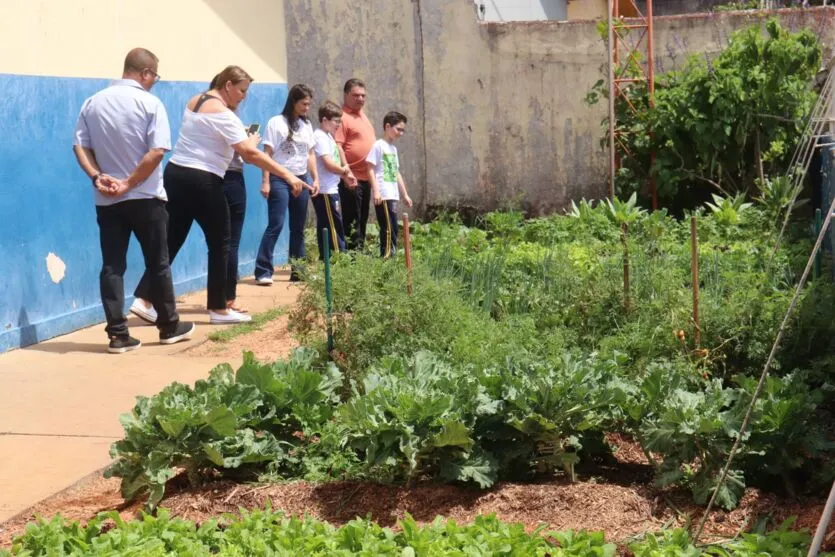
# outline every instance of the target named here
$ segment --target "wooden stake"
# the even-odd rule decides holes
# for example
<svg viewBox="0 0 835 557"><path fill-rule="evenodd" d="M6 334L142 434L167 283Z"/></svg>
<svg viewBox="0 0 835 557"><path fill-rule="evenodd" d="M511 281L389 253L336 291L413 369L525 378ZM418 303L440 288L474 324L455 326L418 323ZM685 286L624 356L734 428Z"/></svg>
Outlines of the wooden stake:
<svg viewBox="0 0 835 557"><path fill-rule="evenodd" d="M627 313L631 310L630 277L630 267L628 243L628 224L624 222L622 225L622 233L621 240L623 247L623 271L624 293L624 308Z"/></svg>
<svg viewBox="0 0 835 557"><path fill-rule="evenodd" d="M760 182L759 190L761 191L765 186L765 182L763 165L761 147L760 132L758 123L756 131L755 140L755 150L756 160L758 171L758 175Z"/></svg>
<svg viewBox="0 0 835 557"><path fill-rule="evenodd" d="M613 26L613 2L618 0L608 0L608 91L609 91L608 98L609 121L608 125L609 143L609 186L608 195L610 200L614 200L615 196L616 158L615 135L616 125L615 100L616 90L614 64L615 63L613 59L615 46L615 40Z"/></svg>
<svg viewBox="0 0 835 557"><path fill-rule="evenodd" d="M819 551L824 541L826 534L835 506L835 484L834 482L820 519L813 539L807 557L817 557Z"/></svg>
<svg viewBox="0 0 835 557"><path fill-rule="evenodd" d="M410 238L409 219L408 214L404 213L402 218L403 224L403 235L407 273L407 292L410 296L412 293L412 269L411 246Z"/></svg>
<svg viewBox="0 0 835 557"><path fill-rule="evenodd" d="M325 277L326 303L327 346L328 353L330 357L334 348L334 340L332 324L332 284L330 254L330 243L329 230L322 227L321 232L323 239L323 254Z"/></svg>
<svg viewBox="0 0 835 557"><path fill-rule="evenodd" d="M698 245L697 222L696 216L691 216L691 275L693 299L693 311L694 333L695 347L700 349L700 331L699 308L700 293L699 284L699 256Z"/></svg>

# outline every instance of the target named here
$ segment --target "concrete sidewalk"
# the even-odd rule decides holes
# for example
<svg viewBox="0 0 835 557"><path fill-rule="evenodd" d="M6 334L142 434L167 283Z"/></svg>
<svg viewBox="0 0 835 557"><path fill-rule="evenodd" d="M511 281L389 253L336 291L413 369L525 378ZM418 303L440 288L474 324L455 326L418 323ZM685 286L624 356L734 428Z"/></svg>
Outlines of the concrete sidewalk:
<svg viewBox="0 0 835 557"><path fill-rule="evenodd" d="M206 340L211 331L224 326L210 325L205 308L205 290L177 298L182 320L196 321L197 329L190 340L173 345L159 345L157 329L130 315L131 334L144 343L139 350L120 355L109 354L103 325L98 325L25 348L0 355L0 523L109 463L109 446L123 435L118 416L132 408L137 395L153 395L173 381L190 383L207 376L210 368L229 359L177 355ZM253 314L273 308L293 304L299 289L288 282L289 272L278 272L271 287L256 286L251 278L242 280L238 288L239 302Z"/></svg>

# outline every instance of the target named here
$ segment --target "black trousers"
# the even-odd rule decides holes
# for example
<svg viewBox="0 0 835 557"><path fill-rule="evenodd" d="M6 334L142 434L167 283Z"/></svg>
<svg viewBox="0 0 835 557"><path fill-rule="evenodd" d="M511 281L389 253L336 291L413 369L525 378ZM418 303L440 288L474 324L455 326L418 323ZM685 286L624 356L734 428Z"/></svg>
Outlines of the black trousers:
<svg viewBox="0 0 835 557"><path fill-rule="evenodd" d="M112 205L96 207L103 264L100 275L100 291L107 322L106 330L109 336L128 336L128 329L124 309L124 276L127 266L127 254L131 233L135 235L141 247L145 263L147 290L145 298L153 303L158 315L157 325L160 330L166 331L175 328L179 320L177 312L169 260L167 233L168 214L164 202L158 199L140 199L123 201Z"/></svg>
<svg viewBox="0 0 835 557"><path fill-rule="evenodd" d="M340 181L339 188L339 194L342 207L342 217L348 250L360 250L364 248L371 196L371 187L369 181L359 181L356 188L348 188L344 181Z"/></svg>
<svg viewBox="0 0 835 557"><path fill-rule="evenodd" d="M380 246L380 256L386 258L396 255L398 228L397 201L393 200L383 200L380 205L375 205L375 210L379 228Z"/></svg>
<svg viewBox="0 0 835 557"><path fill-rule="evenodd" d="M342 252L346 251L346 245L342 217L340 209L340 198L339 194L320 194L312 198L313 204L317 219L317 242L320 260L324 260L324 241L329 242L329 251L331 254L337 251ZM328 231L323 235L323 230Z"/></svg>
<svg viewBox="0 0 835 557"><path fill-rule="evenodd" d="M227 301L236 300L236 288L238 279L239 249L246 210L246 190L243 173L235 170L228 170L224 178L224 192L229 209L230 221L230 243L227 270L226 297Z"/></svg>
<svg viewBox="0 0 835 557"><path fill-rule="evenodd" d="M207 308L211 310L226 310L226 293L227 273L230 239L230 224L229 209L223 189L223 178L209 172L168 163L164 172L164 185L168 198L169 223L168 228L168 250L172 264L187 238L193 222L197 222L204 234L208 250ZM150 282L147 271L136 288L135 296L145 299L150 293Z"/></svg>

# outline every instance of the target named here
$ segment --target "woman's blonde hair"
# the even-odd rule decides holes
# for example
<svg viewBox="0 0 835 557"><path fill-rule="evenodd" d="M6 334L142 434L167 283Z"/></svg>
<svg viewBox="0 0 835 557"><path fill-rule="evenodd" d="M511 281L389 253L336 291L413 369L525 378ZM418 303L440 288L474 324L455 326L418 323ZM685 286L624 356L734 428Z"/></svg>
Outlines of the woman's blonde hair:
<svg viewBox="0 0 835 557"><path fill-rule="evenodd" d="M233 84L237 84L243 81L253 82L254 80L247 72L240 67L235 65L228 66L213 78L209 87L211 89L217 89L225 85L226 83L231 81Z"/></svg>

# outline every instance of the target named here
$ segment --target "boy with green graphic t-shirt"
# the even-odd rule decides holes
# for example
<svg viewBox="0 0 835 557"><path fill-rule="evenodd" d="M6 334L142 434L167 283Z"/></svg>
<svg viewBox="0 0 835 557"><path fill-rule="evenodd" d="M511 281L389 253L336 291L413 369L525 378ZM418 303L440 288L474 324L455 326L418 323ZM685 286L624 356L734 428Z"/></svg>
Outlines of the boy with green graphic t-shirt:
<svg viewBox="0 0 835 557"><path fill-rule="evenodd" d="M399 170L399 159L397 150L394 144L406 131L407 117L400 113L393 111L385 115L383 122L383 138L375 142L366 160L369 170L371 187L380 234L380 252L382 257L386 258L396 253L398 229L397 204L402 191L403 200L408 207L412 207L412 201L408 195L406 187Z"/></svg>

